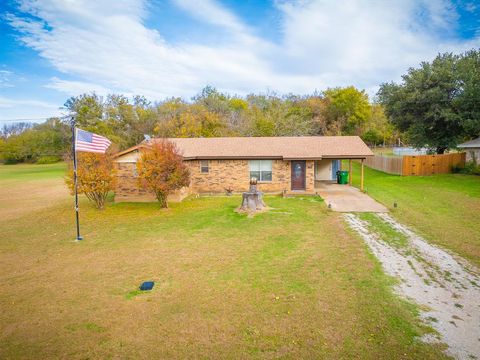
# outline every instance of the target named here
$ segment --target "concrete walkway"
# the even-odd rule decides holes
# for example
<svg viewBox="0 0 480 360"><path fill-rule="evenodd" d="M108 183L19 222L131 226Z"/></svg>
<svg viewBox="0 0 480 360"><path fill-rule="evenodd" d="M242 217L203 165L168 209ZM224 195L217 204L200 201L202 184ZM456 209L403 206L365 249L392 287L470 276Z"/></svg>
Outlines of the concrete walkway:
<svg viewBox="0 0 480 360"><path fill-rule="evenodd" d="M383 205L377 202L369 196L363 193L358 189L352 186L327 183L320 183L316 183L316 191L325 201L327 205L330 204L333 211L342 212L377 212L379 213L388 212L388 209Z"/></svg>

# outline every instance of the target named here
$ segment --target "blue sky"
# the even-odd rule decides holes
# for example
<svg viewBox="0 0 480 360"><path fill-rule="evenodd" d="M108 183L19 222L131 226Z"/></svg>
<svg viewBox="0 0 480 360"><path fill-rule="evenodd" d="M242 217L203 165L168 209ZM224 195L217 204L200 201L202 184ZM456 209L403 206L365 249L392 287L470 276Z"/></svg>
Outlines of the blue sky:
<svg viewBox="0 0 480 360"><path fill-rule="evenodd" d="M308 93L329 87L355 85L373 95L381 82L399 81L402 73L424 60L431 60L439 52L459 52L480 47L480 2L464 0L347 0L340 2L329 0L308 1L160 0L147 1L137 0L3 0L0 4L0 120L30 118L37 119L61 114L60 108L68 97L91 91L101 94L120 93L130 96L141 94L154 101L173 96L180 96L189 99L208 84L228 92L243 95L251 92Z"/></svg>

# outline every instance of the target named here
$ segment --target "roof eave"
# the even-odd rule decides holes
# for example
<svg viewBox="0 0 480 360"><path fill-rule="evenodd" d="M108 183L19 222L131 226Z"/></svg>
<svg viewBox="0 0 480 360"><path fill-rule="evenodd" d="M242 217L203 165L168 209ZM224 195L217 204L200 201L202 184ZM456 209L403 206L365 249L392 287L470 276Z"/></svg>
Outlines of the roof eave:
<svg viewBox="0 0 480 360"><path fill-rule="evenodd" d="M270 159L274 160L283 159L283 157L281 156L183 156L184 161L185 160L240 160L261 159Z"/></svg>
<svg viewBox="0 0 480 360"><path fill-rule="evenodd" d="M114 159L129 153L132 152L136 151L140 149L148 148L148 146L147 145L142 143L143 144L141 144L134 146L122 151L115 154L113 156Z"/></svg>
<svg viewBox="0 0 480 360"><path fill-rule="evenodd" d="M354 155L324 155L323 158L326 159L365 159L365 158L374 156L374 154L363 154L361 155L358 154Z"/></svg>

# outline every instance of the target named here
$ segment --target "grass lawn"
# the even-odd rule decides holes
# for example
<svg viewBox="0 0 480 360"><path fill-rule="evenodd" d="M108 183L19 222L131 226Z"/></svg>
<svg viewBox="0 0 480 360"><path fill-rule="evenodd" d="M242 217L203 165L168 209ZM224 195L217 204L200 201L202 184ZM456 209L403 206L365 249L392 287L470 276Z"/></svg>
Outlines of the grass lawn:
<svg viewBox="0 0 480 360"><path fill-rule="evenodd" d="M41 165L31 164L9 165L0 165L0 219L7 220L14 219L28 211L39 210L46 209L67 199L68 191L64 183L63 178L66 167L65 163L56 163L58 164Z"/></svg>
<svg viewBox="0 0 480 360"><path fill-rule="evenodd" d="M63 161L58 163L41 165L33 164L3 165L0 164L0 182L1 180L3 185L6 182L14 182L19 183L31 180L60 180L64 174L66 169L66 165Z"/></svg>
<svg viewBox="0 0 480 360"><path fill-rule="evenodd" d="M396 218L406 224L412 226L431 242L438 244L453 251L480 266L480 177L457 174L445 174L429 176L412 176L406 177L391 175L365 167L365 188L368 194L388 207ZM353 163L353 184L359 187L360 173L360 167L359 163ZM393 202L397 202L398 207L394 209Z"/></svg>
<svg viewBox="0 0 480 360"><path fill-rule="evenodd" d="M42 200L50 206L41 208L25 208L10 219L0 218L0 278L0 358L136 358L334 358L399 359L409 358L438 359L444 357L439 347L418 342L418 336L427 331L419 325L415 308L395 296L391 291L392 280L383 274L379 265L359 238L347 230L341 214L329 212L320 199L267 197L265 202L275 209L250 219L233 212L240 202L240 197L216 197L192 199L171 206L169 210L159 210L156 204L110 204L105 211L96 211L82 198L81 217L84 241L74 242L74 217L72 200L62 192L58 201ZM0 168L0 194L4 200L18 187L30 186L32 191L61 176L63 170L34 165L35 176L22 167L10 166ZM144 280L154 280L156 284L152 292L140 293L136 288Z"/></svg>

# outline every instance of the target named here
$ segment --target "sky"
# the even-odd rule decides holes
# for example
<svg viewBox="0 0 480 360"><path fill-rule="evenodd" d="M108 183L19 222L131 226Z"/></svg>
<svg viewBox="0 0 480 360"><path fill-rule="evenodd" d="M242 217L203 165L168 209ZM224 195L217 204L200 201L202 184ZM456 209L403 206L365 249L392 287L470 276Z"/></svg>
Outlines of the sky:
<svg viewBox="0 0 480 360"><path fill-rule="evenodd" d="M301 0L295 1L205 0L0 0L0 124L19 119L37 120L62 114L62 106L69 97L94 92L100 95L119 93L129 96L143 95L153 102L170 97L181 97L188 100L208 84L230 94L245 95L251 93L306 94L332 87L352 85L365 90L373 98L381 82L401 81L401 75L422 61L431 61L438 53L449 52L459 53L480 46L480 0Z"/></svg>

